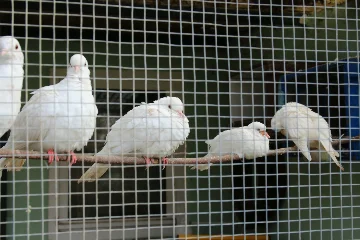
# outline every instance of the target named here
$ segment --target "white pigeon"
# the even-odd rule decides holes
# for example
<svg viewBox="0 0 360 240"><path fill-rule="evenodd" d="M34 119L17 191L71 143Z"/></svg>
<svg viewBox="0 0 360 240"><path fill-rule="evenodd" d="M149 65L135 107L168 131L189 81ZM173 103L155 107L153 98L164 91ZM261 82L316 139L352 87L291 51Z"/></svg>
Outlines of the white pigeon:
<svg viewBox="0 0 360 240"><path fill-rule="evenodd" d="M305 157L310 161L312 160L308 146L309 145L313 148L318 148L325 150L340 169L345 170L338 161L336 157L339 157L339 153L331 146L332 138L330 129L328 124L324 118L307 107L301 104L294 102L286 103L280 110L278 110L272 119L271 124L272 129L276 131L281 131L282 134L289 137L297 146Z"/></svg>
<svg viewBox="0 0 360 240"><path fill-rule="evenodd" d="M266 126L259 122L254 122L246 126L242 127L224 131L219 134L212 140L205 141L209 146L209 152L204 158L208 157L229 155L236 154L239 158L252 159L264 156L268 153L269 149L269 139L270 137L266 131ZM193 166L191 169L197 169L201 171L206 170L213 164L211 163L207 164L198 164L197 166Z"/></svg>
<svg viewBox="0 0 360 240"><path fill-rule="evenodd" d="M20 110L21 106L21 92L23 84L24 72L23 68L24 62L24 56L20 45L17 39L11 36L4 36L0 38L0 82L1 80L0 89L0 137L2 137L11 127L16 117Z"/></svg>
<svg viewBox="0 0 360 240"><path fill-rule="evenodd" d="M112 126L110 131L107 136L105 145L101 151L97 153L97 156L141 156L145 158L147 165L151 163L151 158L162 158L163 163L166 164L168 160L166 157L172 154L186 139L190 133L189 122L183 112L184 108L182 101L176 97L164 97L149 104L142 103L142 105L135 107L122 117ZM109 169L109 164L94 163L83 175L78 182L91 182L101 177Z"/></svg>
<svg viewBox="0 0 360 240"><path fill-rule="evenodd" d="M41 88L36 91L32 92L33 95L23 108L17 117L11 129L11 133L7 143L3 148L7 149L43 151L49 153L49 165L53 162L54 158L58 159L55 153L70 153L71 164L76 163L76 157L73 151L82 149L82 147L87 145L88 140L92 137L96 124L96 117L98 112L92 92L92 88L90 78L90 72L88 68L88 63L85 57L80 54L74 54L70 60L70 65L67 70L67 76L57 84ZM0 161L0 167L10 170L20 170L25 161L21 159L9 159L2 158Z"/></svg>

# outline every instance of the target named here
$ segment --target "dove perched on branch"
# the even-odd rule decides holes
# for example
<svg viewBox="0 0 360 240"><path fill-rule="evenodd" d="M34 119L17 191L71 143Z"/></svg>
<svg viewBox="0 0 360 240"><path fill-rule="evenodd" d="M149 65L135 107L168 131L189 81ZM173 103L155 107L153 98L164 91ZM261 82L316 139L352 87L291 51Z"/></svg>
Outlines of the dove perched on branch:
<svg viewBox="0 0 360 240"><path fill-rule="evenodd" d="M81 150L92 136L96 125L96 117L98 112L92 92L92 88L90 78L90 72L88 68L88 63L85 57L80 54L74 54L70 60L70 65L67 70L67 76L61 81L54 85L44 87L32 92L32 96L22 109L15 121L11 129L11 133L7 143L3 148L8 149L43 151L49 153L49 164L51 164L55 158L58 160L56 153L70 153L69 159L72 164L76 163L76 157L73 150ZM0 161L1 168L7 168L10 170L20 170L25 161L21 159L8 159L2 158Z"/></svg>
<svg viewBox="0 0 360 240"><path fill-rule="evenodd" d="M217 156L221 156L234 154L238 155L239 158L252 159L259 157L265 156L269 150L269 139L270 137L266 131L266 126L259 122L254 122L246 126L242 127L224 131L219 134L212 140L205 141L209 146L209 152L204 158L208 157ZM200 164L191 168L192 169L197 169L201 171L206 170L213 164L211 163L209 164Z"/></svg>
<svg viewBox="0 0 360 240"><path fill-rule="evenodd" d="M4 135L11 127L16 117L20 110L21 106L21 92L23 84L24 72L23 68L24 62L24 56L20 45L17 39L11 36L4 36L0 38L0 106L0 137Z"/></svg>
<svg viewBox="0 0 360 240"><path fill-rule="evenodd" d="M289 137L297 146L305 157L311 162L312 159L308 145L313 148L322 149L327 152L338 167L342 170L345 170L335 157L339 157L339 153L332 147L332 138L330 129L328 124L324 118L307 107L301 104L295 102L291 102L286 104L279 110L275 114L271 121L271 128L276 131L281 131L282 134Z"/></svg>
<svg viewBox="0 0 360 240"><path fill-rule="evenodd" d="M161 158L163 163L166 164L168 160L166 157L172 154L186 139L190 133L189 122L183 112L184 108L182 101L176 97L165 97L148 104L144 103L134 108L122 117L112 126L110 131L107 136L105 145L101 151L97 153L97 156L109 156L136 155L144 157L148 166L151 162L152 158ZM109 164L94 163L81 177L78 182L91 182L101 177L109 169Z"/></svg>

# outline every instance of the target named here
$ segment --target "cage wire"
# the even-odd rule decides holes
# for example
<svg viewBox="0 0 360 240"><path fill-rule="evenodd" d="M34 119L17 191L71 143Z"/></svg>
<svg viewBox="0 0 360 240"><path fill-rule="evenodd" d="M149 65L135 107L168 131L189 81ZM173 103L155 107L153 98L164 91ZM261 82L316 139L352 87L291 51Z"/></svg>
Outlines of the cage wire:
<svg viewBox="0 0 360 240"><path fill-rule="evenodd" d="M85 240L98 239L312 239L360 239L360 198L358 192L360 181L359 63L359 2L354 0L321 1L273 1L266 3L248 0L230 1L147 1L133 0L29 1L3 1L0 6L0 35L16 38L0 38L1 120L4 131L1 140L1 212L0 231L1 239ZM302 105L285 105L294 101ZM339 161L344 170L335 163Z"/></svg>

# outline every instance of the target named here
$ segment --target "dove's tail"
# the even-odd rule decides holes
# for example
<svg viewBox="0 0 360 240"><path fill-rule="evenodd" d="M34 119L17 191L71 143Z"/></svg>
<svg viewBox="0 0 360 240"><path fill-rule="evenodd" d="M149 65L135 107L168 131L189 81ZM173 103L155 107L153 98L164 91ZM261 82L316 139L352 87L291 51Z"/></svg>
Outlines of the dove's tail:
<svg viewBox="0 0 360 240"><path fill-rule="evenodd" d="M0 179L2 175L2 171L5 167L8 171L20 171L26 160L27 159L7 158L1 158L0 161Z"/></svg>
<svg viewBox="0 0 360 240"><path fill-rule="evenodd" d="M191 170L199 169L197 170L201 171L208 170L212 164L213 163L208 163L210 164L199 164L196 166L197 165L192 165Z"/></svg>
<svg viewBox="0 0 360 240"><path fill-rule="evenodd" d="M109 168L109 164L95 163L81 176L81 177L78 181L78 183L83 182L91 182L95 181L104 175L105 173Z"/></svg>
<svg viewBox="0 0 360 240"><path fill-rule="evenodd" d="M207 164L201 164L195 165L191 165L191 170L199 169L197 170L201 171L208 170L212 164L213 163L209 163ZM212 155L208 154L203 157L204 158L209 157Z"/></svg>
<svg viewBox="0 0 360 240"><path fill-rule="evenodd" d="M321 144L323 147L328 153L337 166L343 171L344 171L344 169L337 159L336 157L339 157L339 153L334 149L333 148L331 142L327 140L320 140Z"/></svg>
<svg viewBox="0 0 360 240"><path fill-rule="evenodd" d="M329 155L328 152L324 151L326 150L322 148L324 147L321 147L321 150L317 151L314 151L310 152L311 158L312 156L312 161L319 162L326 159L327 160L329 159Z"/></svg>

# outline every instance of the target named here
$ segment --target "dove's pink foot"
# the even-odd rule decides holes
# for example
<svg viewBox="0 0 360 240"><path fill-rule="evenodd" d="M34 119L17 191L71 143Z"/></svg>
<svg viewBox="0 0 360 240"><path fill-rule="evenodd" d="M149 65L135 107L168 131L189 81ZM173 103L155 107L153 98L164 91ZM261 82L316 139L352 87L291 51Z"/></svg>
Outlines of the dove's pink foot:
<svg viewBox="0 0 360 240"><path fill-rule="evenodd" d="M148 168L152 163L152 159L145 157L144 157L146 164L146 168Z"/></svg>
<svg viewBox="0 0 360 240"><path fill-rule="evenodd" d="M145 159L146 165L146 169L152 164L154 163L154 159L149 158L145 157L142 157Z"/></svg>
<svg viewBox="0 0 360 240"><path fill-rule="evenodd" d="M150 158L144 157L146 164L146 165L150 165L152 162Z"/></svg>
<svg viewBox="0 0 360 240"><path fill-rule="evenodd" d="M68 157L68 161L70 161L70 165L72 165L76 163L77 162L77 158L74 152L72 151L70 151L70 156Z"/></svg>
<svg viewBox="0 0 360 240"><path fill-rule="evenodd" d="M169 159L167 157L163 157L165 158L162 158L162 163L165 164L165 165L169 163Z"/></svg>
<svg viewBox="0 0 360 240"><path fill-rule="evenodd" d="M162 163L164 164L163 168L164 170L165 166L169 163L169 159L167 157L163 157L165 158L162 158Z"/></svg>
<svg viewBox="0 0 360 240"><path fill-rule="evenodd" d="M58 156L56 156L54 151L53 149L49 149L47 153L48 153L49 157L48 162L48 164L51 164L54 160L55 158L57 162L58 160L59 162L59 160Z"/></svg>

